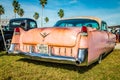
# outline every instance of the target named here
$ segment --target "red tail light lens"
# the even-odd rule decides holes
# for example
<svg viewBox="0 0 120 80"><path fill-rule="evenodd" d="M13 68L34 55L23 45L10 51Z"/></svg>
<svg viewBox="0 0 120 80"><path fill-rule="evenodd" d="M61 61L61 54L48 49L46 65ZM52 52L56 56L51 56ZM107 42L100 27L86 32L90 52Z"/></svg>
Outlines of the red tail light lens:
<svg viewBox="0 0 120 80"><path fill-rule="evenodd" d="M20 30L17 26L17 28L15 28L15 32L20 32Z"/></svg>
<svg viewBox="0 0 120 80"><path fill-rule="evenodd" d="M87 34L87 27L86 26L82 26L81 31L82 32L86 32Z"/></svg>
<svg viewBox="0 0 120 80"><path fill-rule="evenodd" d="M15 28L14 31L15 35L19 35L20 34L20 30L19 27Z"/></svg>

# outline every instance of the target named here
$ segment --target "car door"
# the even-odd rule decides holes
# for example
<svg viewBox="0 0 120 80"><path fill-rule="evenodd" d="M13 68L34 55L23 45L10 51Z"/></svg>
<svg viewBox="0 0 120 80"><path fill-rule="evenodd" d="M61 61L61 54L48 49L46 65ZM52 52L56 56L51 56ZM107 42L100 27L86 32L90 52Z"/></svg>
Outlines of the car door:
<svg viewBox="0 0 120 80"><path fill-rule="evenodd" d="M105 32L106 32L107 36L105 37L107 37L106 44L106 52L104 53L108 53L110 51L111 45L111 34L108 30L106 22L102 21L101 26L101 30Z"/></svg>

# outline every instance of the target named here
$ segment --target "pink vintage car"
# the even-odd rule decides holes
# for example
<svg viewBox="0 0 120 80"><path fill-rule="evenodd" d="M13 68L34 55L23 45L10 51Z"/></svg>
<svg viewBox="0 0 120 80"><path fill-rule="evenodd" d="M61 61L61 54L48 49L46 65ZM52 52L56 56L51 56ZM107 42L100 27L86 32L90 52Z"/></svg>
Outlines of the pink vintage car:
<svg viewBox="0 0 120 80"><path fill-rule="evenodd" d="M113 34L107 31L107 23L98 18L94 17L76 17L74 18L69 18L60 20L56 23L54 27L51 27L37 28L26 31L21 28L15 28L14 33L11 44L10 48L8 51L9 54L21 54L27 57L34 59L39 59L42 61L54 62L70 64L74 64L80 66L84 65L87 66L96 61L97 61L100 63L103 56L110 52L114 49L116 40L116 36Z"/></svg>

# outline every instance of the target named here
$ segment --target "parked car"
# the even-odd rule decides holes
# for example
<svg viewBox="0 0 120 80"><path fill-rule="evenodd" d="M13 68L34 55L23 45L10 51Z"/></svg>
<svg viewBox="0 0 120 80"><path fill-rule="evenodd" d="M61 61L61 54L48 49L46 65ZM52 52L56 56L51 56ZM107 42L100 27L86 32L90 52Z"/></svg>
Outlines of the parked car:
<svg viewBox="0 0 120 80"><path fill-rule="evenodd" d="M115 46L116 36L113 34L107 31L107 26L106 22L101 20L101 19L94 17L74 17L76 18L71 18L59 20L55 25L54 27L49 27L39 28L33 29L26 31L21 28L15 28L14 33L12 40L11 46L8 52L10 54L22 54L23 57L23 55L26 57L34 59L39 59L43 61L54 62L70 64L74 64L80 66L84 65L87 66L96 61L101 62L102 57L113 50Z"/></svg>
<svg viewBox="0 0 120 80"><path fill-rule="evenodd" d="M16 19L11 19L9 22L8 26L4 26L2 30L3 30L3 32L5 39L7 50L9 48L13 34L14 30L14 28L19 27L20 27L24 30L26 31L30 29L37 28L37 24L35 20L28 18L14 18ZM1 31L0 32L0 48L1 50L5 49L4 42L3 41L3 37Z"/></svg>

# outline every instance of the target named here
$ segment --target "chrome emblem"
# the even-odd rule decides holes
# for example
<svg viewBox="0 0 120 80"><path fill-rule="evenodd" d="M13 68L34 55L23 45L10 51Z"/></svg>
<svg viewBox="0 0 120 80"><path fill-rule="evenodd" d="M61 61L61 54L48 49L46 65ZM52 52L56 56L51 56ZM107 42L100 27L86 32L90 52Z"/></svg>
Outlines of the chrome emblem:
<svg viewBox="0 0 120 80"><path fill-rule="evenodd" d="M45 32L44 33L40 33L43 38L44 38L50 34Z"/></svg>

